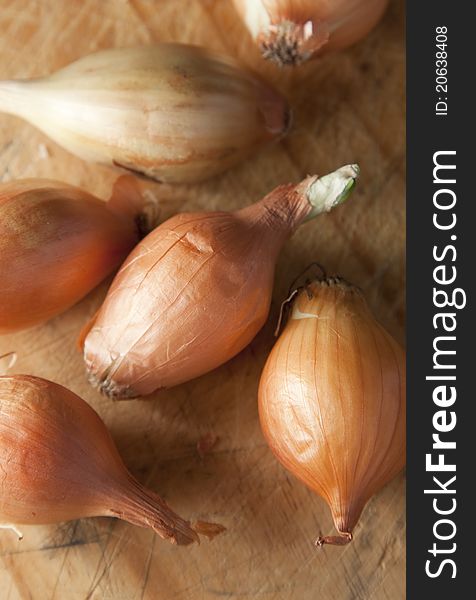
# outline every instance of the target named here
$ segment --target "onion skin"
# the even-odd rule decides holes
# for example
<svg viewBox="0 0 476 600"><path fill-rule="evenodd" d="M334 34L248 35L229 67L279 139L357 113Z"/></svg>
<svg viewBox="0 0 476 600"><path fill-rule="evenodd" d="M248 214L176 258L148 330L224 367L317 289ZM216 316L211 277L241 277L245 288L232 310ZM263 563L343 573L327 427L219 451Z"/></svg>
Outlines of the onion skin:
<svg viewBox="0 0 476 600"><path fill-rule="evenodd" d="M350 46L368 34L381 19L389 0L234 0L236 9L253 38L260 48L264 58L271 60L280 66L295 66L329 52Z"/></svg>
<svg viewBox="0 0 476 600"><path fill-rule="evenodd" d="M330 508L339 535L317 539L317 546L326 543L342 545L351 541L354 528L367 501L398 473L405 465L405 355L403 349L374 319L361 292L338 278L325 281L314 281L299 292L293 303L290 317L266 362L259 385L259 413L262 430L271 449L281 464L326 501Z"/></svg>
<svg viewBox="0 0 476 600"><path fill-rule="evenodd" d="M59 182L41 179L30 179L0 184L0 277L2 284L0 299L0 334L12 332L41 323L62 312L80 300L107 276L124 258L138 240L138 233L133 214L127 212L126 202L122 195L124 184L129 192L132 186L127 175L116 182L110 203L106 203L77 188ZM124 206L119 207L119 200Z"/></svg>
<svg viewBox="0 0 476 600"><path fill-rule="evenodd" d="M40 129L62 146L83 159L128 169L165 182L195 182L215 175L236 164L262 144L279 138L286 133L290 123L290 112L284 99L273 89L253 74L242 69L235 61L202 48L180 44L162 44L128 49L110 49L86 56L48 77L33 80L0 82L0 110L22 117Z"/></svg>
<svg viewBox="0 0 476 600"><path fill-rule="evenodd" d="M280 186L259 202L233 213L222 212L182 214L164 222L140 243L129 256L116 276L105 300L84 338L84 357L91 383L113 398L127 398L150 394L156 390L180 384L214 369L240 352L254 337L266 321L269 312L276 259L284 242L309 215L329 210L346 196L358 173L357 166L346 166L325 177L309 177L299 184Z"/></svg>
<svg viewBox="0 0 476 600"><path fill-rule="evenodd" d="M127 470L103 422L95 411L77 395L58 384L32 376L17 375L0 377L0 468L2 475L0 482L0 526L16 529L15 525L28 524L49 524L86 517L101 516L113 516L139 526L151 528L162 537L173 543L188 544L199 540L198 534L189 523L173 512L159 496L143 487ZM224 529L220 526L206 523L209 536Z"/></svg>

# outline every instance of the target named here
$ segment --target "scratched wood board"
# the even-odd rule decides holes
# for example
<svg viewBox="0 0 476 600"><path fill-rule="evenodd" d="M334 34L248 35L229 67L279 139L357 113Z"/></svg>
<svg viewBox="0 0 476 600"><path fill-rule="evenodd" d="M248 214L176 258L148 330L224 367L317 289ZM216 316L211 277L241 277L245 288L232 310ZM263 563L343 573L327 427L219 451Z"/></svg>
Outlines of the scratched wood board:
<svg viewBox="0 0 476 600"><path fill-rule="evenodd" d="M0 531L0 596L2 600L31 599L185 599L232 598L352 600L396 600L404 597L405 524L404 475L398 477L369 502L355 531L355 540L348 547L316 550L311 543L316 536L334 531L327 505L282 469L268 450L258 425L256 395L260 372L271 346L280 304L292 280L314 260L362 287L380 321L403 343L405 310L404 299L404 1L394 0L380 25L367 39L350 49L290 73L263 63L227 0L67 0L0 0L0 79L44 75L96 49L176 40L204 45L232 54L276 84L287 95L295 113L293 131L278 145L270 146L227 173L201 185L179 187L165 195L158 184L145 184L159 200L160 219L179 211L206 209L234 209L255 201L281 182L298 181L309 173L324 173L345 163L358 161L363 171L352 199L333 213L303 226L287 244L279 260L269 323L240 355L214 372L145 401L112 402L88 387L82 361L75 345L79 330L103 300L110 278L68 312L37 328L0 338L0 353L17 352L17 361L11 372L35 374L62 383L86 399L106 421L128 467L140 480L163 495L174 508L187 518L216 520L228 530L215 540L186 548L169 545L153 533L106 517L52 526L23 527L24 539L19 542L11 532ZM106 198L116 174L108 168L82 163L22 120L0 114L0 174L2 181L35 176L62 179ZM218 443L202 458L197 451L197 442L206 434L218 435Z"/></svg>

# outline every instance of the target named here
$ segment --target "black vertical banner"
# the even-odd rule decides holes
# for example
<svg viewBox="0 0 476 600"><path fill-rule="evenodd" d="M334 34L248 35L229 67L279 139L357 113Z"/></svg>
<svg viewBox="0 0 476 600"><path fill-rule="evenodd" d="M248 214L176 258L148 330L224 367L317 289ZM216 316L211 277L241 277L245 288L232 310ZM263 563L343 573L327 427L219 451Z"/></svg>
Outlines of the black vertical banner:
<svg viewBox="0 0 476 600"><path fill-rule="evenodd" d="M476 504L473 491L476 486L476 396L472 380L476 376L475 319L476 233L473 216L475 209L476 152L469 147L476 132L472 114L474 110L474 51L471 47L473 23L464 3L434 0L407 2L407 343L408 370L407 401L408 413L407 476L407 598L411 600L424 598L457 600L474 596L473 586L476 525L474 516Z"/></svg>

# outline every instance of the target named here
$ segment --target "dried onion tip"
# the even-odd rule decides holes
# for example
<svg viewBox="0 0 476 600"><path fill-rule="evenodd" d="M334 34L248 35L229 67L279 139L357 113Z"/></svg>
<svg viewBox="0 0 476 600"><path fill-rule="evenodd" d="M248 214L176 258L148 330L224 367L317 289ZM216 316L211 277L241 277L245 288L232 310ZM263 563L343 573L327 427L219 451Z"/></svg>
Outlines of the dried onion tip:
<svg viewBox="0 0 476 600"><path fill-rule="evenodd" d="M27 179L0 184L0 278L2 285L0 296L0 334L12 332L41 323L62 312L77 302L95 287L120 263L139 240L137 220L142 198L131 176L123 176L116 181L110 201L106 203L80 189L61 182L42 179Z"/></svg>
<svg viewBox="0 0 476 600"><path fill-rule="evenodd" d="M18 532L18 524L51 524L85 517L104 516L115 517L141 527L150 528L163 538L173 543L187 545L200 539L194 527L171 510L159 495L143 487L127 470L104 423L95 411L77 395L62 386L37 377L18 375L0 378L0 469L2 473L0 480L0 527L11 528ZM218 525L199 522L197 530L211 537L225 528Z"/></svg>
<svg viewBox="0 0 476 600"><path fill-rule="evenodd" d="M330 507L338 536L320 537L315 544L345 544L351 541L354 528L367 501L403 468L405 461L405 354L400 346L374 318L361 292L338 278L309 283L293 298L289 318L264 367L259 386L259 415L263 432L273 452L283 466L325 500Z"/></svg>
<svg viewBox="0 0 476 600"><path fill-rule="evenodd" d="M26 119L68 150L84 159L125 168L165 182L194 182L217 174L237 163L263 143L278 139L287 132L290 121L290 114L285 100L273 89L253 74L244 70L233 60L202 48L180 44L161 44L128 49L110 49L86 56L47 77L29 80L0 82L0 110Z"/></svg>
<svg viewBox="0 0 476 600"><path fill-rule="evenodd" d="M253 38L260 48L263 56L281 66L294 66L324 53L346 47L356 42L363 37L378 23L386 8L388 0L234 0L235 6Z"/></svg>
<svg viewBox="0 0 476 600"><path fill-rule="evenodd" d="M85 330L84 357L91 382L110 397L127 398L150 394L158 389L173 386L199 376L219 366L240 352L254 337L266 321L269 312L276 259L282 245L303 221L330 210L348 196L358 174L358 165L347 165L324 177L310 176L297 185L289 184L278 187L259 202L232 213L218 212L180 214L163 223L139 243L127 259L116 276L105 300L97 315Z"/></svg>

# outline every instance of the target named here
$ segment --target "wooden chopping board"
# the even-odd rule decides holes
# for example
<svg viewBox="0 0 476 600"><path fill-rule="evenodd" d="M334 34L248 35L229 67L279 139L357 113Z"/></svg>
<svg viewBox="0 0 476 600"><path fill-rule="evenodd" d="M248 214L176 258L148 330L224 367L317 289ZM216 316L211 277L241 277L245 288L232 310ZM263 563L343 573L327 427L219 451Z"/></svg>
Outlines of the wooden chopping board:
<svg viewBox="0 0 476 600"><path fill-rule="evenodd" d="M308 173L324 173L345 163L358 161L363 173L352 199L338 210L304 225L283 249L278 266L270 320L250 346L230 362L214 372L145 401L112 402L89 388L75 343L82 325L101 303L110 279L68 312L39 327L13 335L0 337L0 355L14 350L19 358L11 371L47 377L68 387L88 401L105 420L127 465L139 479L158 492L185 518L220 521L228 530L213 541L179 549L165 542L152 532L107 518L83 520L56 526L23 527L24 539L20 541L9 531L0 531L0 596L1 600L34 599L194 600L211 598L325 600L398 600L404 597L405 528L404 475L399 476L367 504L350 546L315 549L311 543L319 533L328 534L334 531L328 506L280 467L266 446L258 425L256 395L259 375L272 343L279 307L293 278L316 259L332 273L338 273L362 287L380 321L403 343L404 313L404 181L405 173L403 0L394 0L380 25L367 39L351 49L289 74L262 62L227 0L37 0L0 0L0 79L41 76L97 49L175 40L205 45L236 56L274 82L287 95L295 112L294 130L282 143L268 148L223 176L199 185L180 188L160 204L161 217L192 209L233 209L255 201L281 182L301 180ZM0 114L0 175L3 181L34 176L61 179L105 198L117 174L107 168L83 163L21 120ZM197 441L208 433L220 437L215 447L202 459L197 452ZM159 185L148 184L154 194Z"/></svg>

